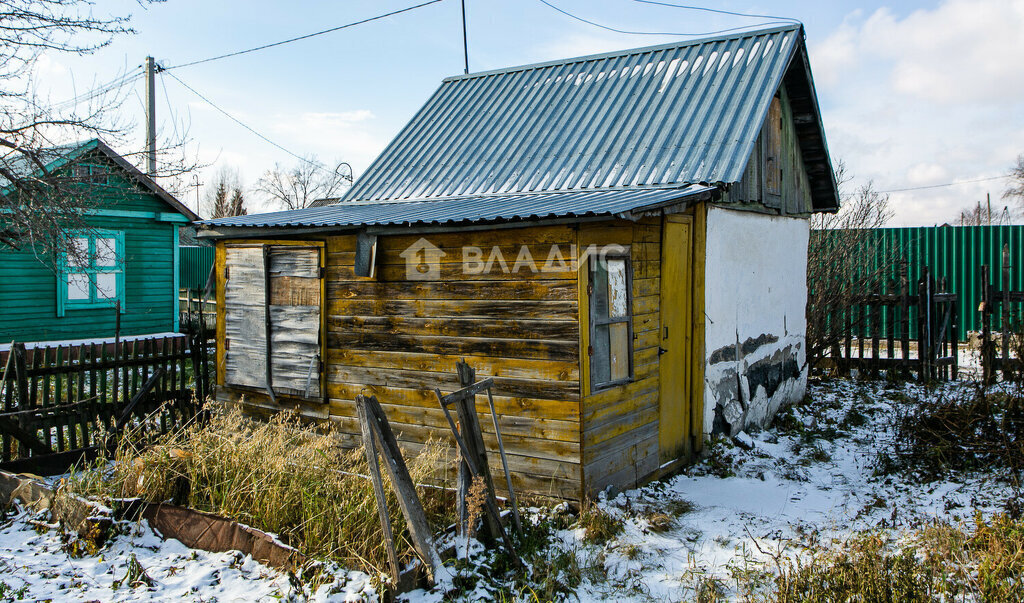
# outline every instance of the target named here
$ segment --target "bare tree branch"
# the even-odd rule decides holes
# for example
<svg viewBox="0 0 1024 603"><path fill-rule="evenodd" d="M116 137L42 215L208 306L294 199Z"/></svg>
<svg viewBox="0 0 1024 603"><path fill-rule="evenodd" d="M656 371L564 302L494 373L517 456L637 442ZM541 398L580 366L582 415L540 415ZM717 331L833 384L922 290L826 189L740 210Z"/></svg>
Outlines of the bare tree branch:
<svg viewBox="0 0 1024 603"><path fill-rule="evenodd" d="M72 163L51 171L46 168L75 148L75 144L99 137L114 148L129 146L131 129L117 113L141 72L132 71L64 103L51 103L37 95L33 80L35 63L46 53L74 55L89 54L109 45L115 37L135 33L129 26L130 15L96 15L94 3L86 0L0 0L0 246L30 250L48 265L55 266L60 255L77 253L75 246L69 244L75 233L91 230L87 218L97 195L89 194L85 187L102 186L88 167ZM172 176L186 173L196 166L184 156L185 136L175 139L161 138L161 171L153 176ZM126 159L142 151L122 153ZM89 164L97 164L96 158L88 158ZM158 0L139 0L142 4Z"/></svg>
<svg viewBox="0 0 1024 603"><path fill-rule="evenodd" d="M311 155L290 169L283 168L280 164L275 164L274 168L266 171L257 183L256 187L270 202L289 210L307 208L315 201L337 199L352 181L351 169L347 163L340 163L332 170L321 164L315 155Z"/></svg>
<svg viewBox="0 0 1024 603"><path fill-rule="evenodd" d="M839 185L842 202L841 210L833 214L815 214L811 221L811 233L808 253L807 358L812 364L821 359L827 351L838 345L848 327L856 329L861 325L855 321L850 326L847 310L856 304L857 297L869 293L881 292L892 273L895 258L881 257L892 250L886 250L872 231L885 226L893 214L888 204L888 195L877 192L871 182L861 186L851 194L843 192L851 180L844 163L839 161L836 168L836 180Z"/></svg>

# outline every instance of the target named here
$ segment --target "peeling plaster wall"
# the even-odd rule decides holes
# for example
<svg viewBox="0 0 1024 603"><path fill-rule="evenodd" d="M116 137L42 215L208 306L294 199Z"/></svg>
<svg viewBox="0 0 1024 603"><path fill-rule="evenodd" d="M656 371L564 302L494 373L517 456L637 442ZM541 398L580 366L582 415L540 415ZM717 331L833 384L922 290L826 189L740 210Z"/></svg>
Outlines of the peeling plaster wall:
<svg viewBox="0 0 1024 603"><path fill-rule="evenodd" d="M707 217L705 288L705 376L704 433L724 433L732 435L750 425L763 425L783 405L801 399L806 389L805 343L806 265L809 225L806 219L775 216L711 207Z"/></svg>

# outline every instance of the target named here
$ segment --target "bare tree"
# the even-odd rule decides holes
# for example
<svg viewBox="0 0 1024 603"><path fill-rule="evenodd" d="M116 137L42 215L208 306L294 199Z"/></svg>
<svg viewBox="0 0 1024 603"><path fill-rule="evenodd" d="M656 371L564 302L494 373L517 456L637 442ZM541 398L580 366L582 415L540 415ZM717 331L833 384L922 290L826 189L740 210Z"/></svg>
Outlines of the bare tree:
<svg viewBox="0 0 1024 603"><path fill-rule="evenodd" d="M1004 192L1002 196L1014 200L1024 208L1024 154L1020 154L1016 160L1016 164L1012 166L1008 176L1011 180L1011 184Z"/></svg>
<svg viewBox="0 0 1024 603"><path fill-rule="evenodd" d="M233 217L247 214L247 210L241 184L240 177L236 169L229 167L222 167L216 174L212 190L207 199L208 212L211 218Z"/></svg>
<svg viewBox="0 0 1024 603"><path fill-rule="evenodd" d="M72 234L89 228L82 216L87 214L90 195L82 195L82 185L90 180L73 169L48 170L47 166L70 150L69 142L102 137L109 145L127 142L129 130L118 116L117 109L126 97L126 85L139 77L126 75L63 103L52 103L40 97L32 78L36 62L45 54L86 55L107 46L115 37L135 33L128 25L130 15L95 16L93 3L82 0L0 0L0 248L29 249L41 259L52 262L58 253L77 253L71 242ZM169 169L167 173L181 173L189 169L184 159ZM184 149L182 141L164 148Z"/></svg>
<svg viewBox="0 0 1024 603"><path fill-rule="evenodd" d="M316 155L310 155L290 169L283 168L280 164L275 164L274 168L266 171L257 183L256 188L272 202L288 210L299 209L309 207L316 201L336 199L352 181L352 169L347 163L341 162L333 169L327 167L317 159Z"/></svg>
<svg viewBox="0 0 1024 603"><path fill-rule="evenodd" d="M976 226L997 225L1010 224L1009 208L1005 207L1001 210L994 212L993 211L990 203L983 203L979 201L973 207L969 207L961 211L958 217L953 223L960 226Z"/></svg>
<svg viewBox="0 0 1024 603"><path fill-rule="evenodd" d="M836 171L836 179L839 184L842 206L838 212L829 214L815 214L812 218L808 253L807 358L812 364L821 359L826 351L837 345L845 333L849 316L846 311L856 305L858 296L868 293L879 293L893 273L893 263L884 257L894 251L886 249L872 231L885 225L892 217L888 196L875 190L872 181L860 186L852 193L843 192L851 181L843 161L838 161ZM853 328L859 327L855 318Z"/></svg>

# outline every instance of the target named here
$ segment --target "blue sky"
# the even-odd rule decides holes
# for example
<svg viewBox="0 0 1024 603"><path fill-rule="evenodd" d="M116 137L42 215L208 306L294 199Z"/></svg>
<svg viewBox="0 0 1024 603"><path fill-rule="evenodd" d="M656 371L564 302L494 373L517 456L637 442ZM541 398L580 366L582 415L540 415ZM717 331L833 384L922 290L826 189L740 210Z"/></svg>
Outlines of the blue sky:
<svg viewBox="0 0 1024 603"><path fill-rule="evenodd" d="M842 158L859 183L872 179L881 191L1001 176L1024 148L1024 99L1024 0L948 0L940 2L901 2L719 2L712 6L724 10L791 17L803 20L832 158ZM358 176L435 89L442 78L463 71L460 0L445 0L422 9L276 48L175 70L174 74L227 111L284 147L303 156L312 152L327 163L349 161ZM137 35L119 38L107 48L85 58L50 55L39 63L36 81L40 91L59 101L134 68L150 53L161 65L170 66L297 36L409 6L417 0L317 2L171 0L143 7L131 0L109 0L95 9L131 12ZM622 35L572 20L536 0L466 0L471 71L476 71L684 39L676 36ZM262 172L278 162L290 166L295 160L224 117L165 74L158 83L158 120L165 131L187 121L193 152L210 165L199 178L207 183L223 165L237 169L245 185L251 187ZM548 0L571 13L621 29L676 32L702 32L759 23L764 20L663 7L626 0ZM1004 180L892 193L896 225L934 224L953 220L959 210L992 193L994 207L1003 208ZM141 130L143 84L138 82L119 110ZM194 207L194 189L182 196Z"/></svg>

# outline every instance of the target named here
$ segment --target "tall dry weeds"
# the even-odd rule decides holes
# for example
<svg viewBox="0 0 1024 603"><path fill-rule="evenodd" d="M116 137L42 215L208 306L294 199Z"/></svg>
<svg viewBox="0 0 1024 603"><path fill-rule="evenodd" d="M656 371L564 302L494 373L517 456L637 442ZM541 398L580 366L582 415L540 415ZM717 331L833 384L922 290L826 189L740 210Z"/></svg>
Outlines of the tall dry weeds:
<svg viewBox="0 0 1024 603"><path fill-rule="evenodd" d="M251 420L235 408L216 413L206 425L194 425L164 437L155 445L139 451L127 443L118 449L114 470L109 474L93 471L77 475L72 486L81 493L111 497L139 497L151 502L166 501L222 515L275 534L311 558L336 560L348 567L379 574L387 573L389 566L371 482L366 478L367 468L363 449L344 449L328 425L311 426L292 413L281 413L266 422ZM432 442L406 461L415 484L436 483L446 476L448 449ZM417 489L426 512L435 529L454 521L452 497L447 490L423 485ZM385 484L397 551L403 563L415 555L390 484Z"/></svg>

